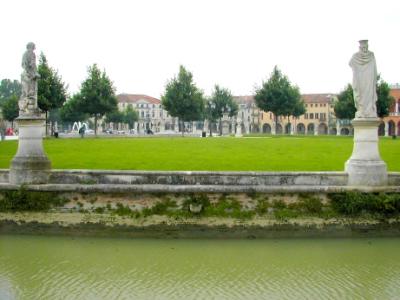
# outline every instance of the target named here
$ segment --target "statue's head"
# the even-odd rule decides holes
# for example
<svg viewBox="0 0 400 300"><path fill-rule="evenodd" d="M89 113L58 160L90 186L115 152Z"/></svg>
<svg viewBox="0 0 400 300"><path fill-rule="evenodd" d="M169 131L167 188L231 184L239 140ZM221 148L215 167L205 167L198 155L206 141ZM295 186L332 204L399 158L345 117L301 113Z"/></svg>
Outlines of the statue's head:
<svg viewBox="0 0 400 300"><path fill-rule="evenodd" d="M368 52L368 40L360 40L359 43L359 48L361 52L366 53Z"/></svg>
<svg viewBox="0 0 400 300"><path fill-rule="evenodd" d="M26 47L28 50L35 50L35 44L33 42L29 42Z"/></svg>

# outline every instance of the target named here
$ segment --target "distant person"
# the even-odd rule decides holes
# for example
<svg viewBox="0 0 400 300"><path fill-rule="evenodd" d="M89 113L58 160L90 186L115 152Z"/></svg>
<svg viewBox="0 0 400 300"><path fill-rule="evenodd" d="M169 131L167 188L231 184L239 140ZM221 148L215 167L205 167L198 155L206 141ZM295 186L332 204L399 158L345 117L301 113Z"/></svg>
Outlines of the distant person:
<svg viewBox="0 0 400 300"><path fill-rule="evenodd" d="M85 130L84 126L82 126L78 129L80 130L78 131L80 136L82 137L80 138L84 138Z"/></svg>

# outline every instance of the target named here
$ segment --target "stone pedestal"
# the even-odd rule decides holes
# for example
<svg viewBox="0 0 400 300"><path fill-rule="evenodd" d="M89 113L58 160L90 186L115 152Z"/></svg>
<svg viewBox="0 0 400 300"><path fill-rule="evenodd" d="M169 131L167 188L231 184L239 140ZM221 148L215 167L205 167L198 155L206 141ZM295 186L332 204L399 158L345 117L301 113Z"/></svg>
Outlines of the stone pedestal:
<svg viewBox="0 0 400 300"><path fill-rule="evenodd" d="M45 119L39 116L21 116L15 120L18 122L19 134L19 140L17 153L12 160L10 168L9 180L11 184L34 184L47 183L49 178L51 167L51 163L44 152L42 141L45 127Z"/></svg>
<svg viewBox="0 0 400 300"><path fill-rule="evenodd" d="M345 164L345 170L348 174L348 185L355 186L383 186L387 184L387 167L385 162L380 157L378 145L378 127L380 123L380 119L376 118L358 118L351 121L354 128L354 144L352 156L350 158Z"/></svg>

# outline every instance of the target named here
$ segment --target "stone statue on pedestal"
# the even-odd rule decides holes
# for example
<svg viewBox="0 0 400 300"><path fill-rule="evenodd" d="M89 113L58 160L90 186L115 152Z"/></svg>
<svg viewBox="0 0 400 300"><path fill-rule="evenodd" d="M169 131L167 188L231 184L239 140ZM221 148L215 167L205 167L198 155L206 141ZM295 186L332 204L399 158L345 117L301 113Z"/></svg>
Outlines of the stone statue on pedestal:
<svg viewBox="0 0 400 300"><path fill-rule="evenodd" d="M376 106L377 96L376 90L377 76L377 68L374 53L368 50L368 40L359 40L359 51L353 55L349 63L353 71L353 92L355 105L357 110L356 114L356 118L377 118Z"/></svg>
<svg viewBox="0 0 400 300"><path fill-rule="evenodd" d="M24 54L22 60L22 64L23 72L21 76L22 89L22 93L19 102L19 107L20 115L33 115L38 114L37 93L37 82L40 77L39 73L37 72L36 61L36 56L34 52L35 48L35 44L31 42L27 44L27 49Z"/></svg>
<svg viewBox="0 0 400 300"><path fill-rule="evenodd" d="M377 100L376 86L377 80L377 71L375 58L373 53L368 50L368 40L362 40L358 42L360 51L353 55L350 64L353 71L353 92L355 104L357 111L352 123L354 130L354 144L352 154L350 158L345 164L345 170L348 174L348 185L353 186L384 186L388 183L387 167L385 162L381 159L378 144L378 127L381 121L377 116L376 102Z"/></svg>
<svg viewBox="0 0 400 300"><path fill-rule="evenodd" d="M27 184L43 184L48 182L51 170L51 163L44 152L42 139L44 134L45 126L45 119L41 116L37 101L37 87L39 76L36 66L35 43L27 43L27 49L23 55L22 64L23 72L21 76L22 90L22 94L18 104L19 106L19 116L16 120L19 129L18 140L18 150L11 162L9 176L9 182L16 185Z"/></svg>

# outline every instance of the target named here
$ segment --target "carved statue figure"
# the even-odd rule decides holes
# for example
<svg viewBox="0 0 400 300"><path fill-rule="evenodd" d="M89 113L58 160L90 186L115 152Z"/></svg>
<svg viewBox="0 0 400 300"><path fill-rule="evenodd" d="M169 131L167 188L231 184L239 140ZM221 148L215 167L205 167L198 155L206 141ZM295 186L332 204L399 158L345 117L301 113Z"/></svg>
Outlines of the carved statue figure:
<svg viewBox="0 0 400 300"><path fill-rule="evenodd" d="M36 113L38 109L37 100L37 82L40 77L39 73L37 72L36 61L36 56L34 52L35 48L35 44L31 42L26 45L27 49L23 56L22 60L22 64L23 72L21 76L22 89L22 93L19 102L19 106L20 114L32 114Z"/></svg>
<svg viewBox="0 0 400 300"><path fill-rule="evenodd" d="M359 40L359 51L353 55L349 63L353 71L353 93L355 104L357 110L355 118L376 118L377 116L376 104L377 98L376 88L377 80L377 68L374 53L368 50L368 40Z"/></svg>

